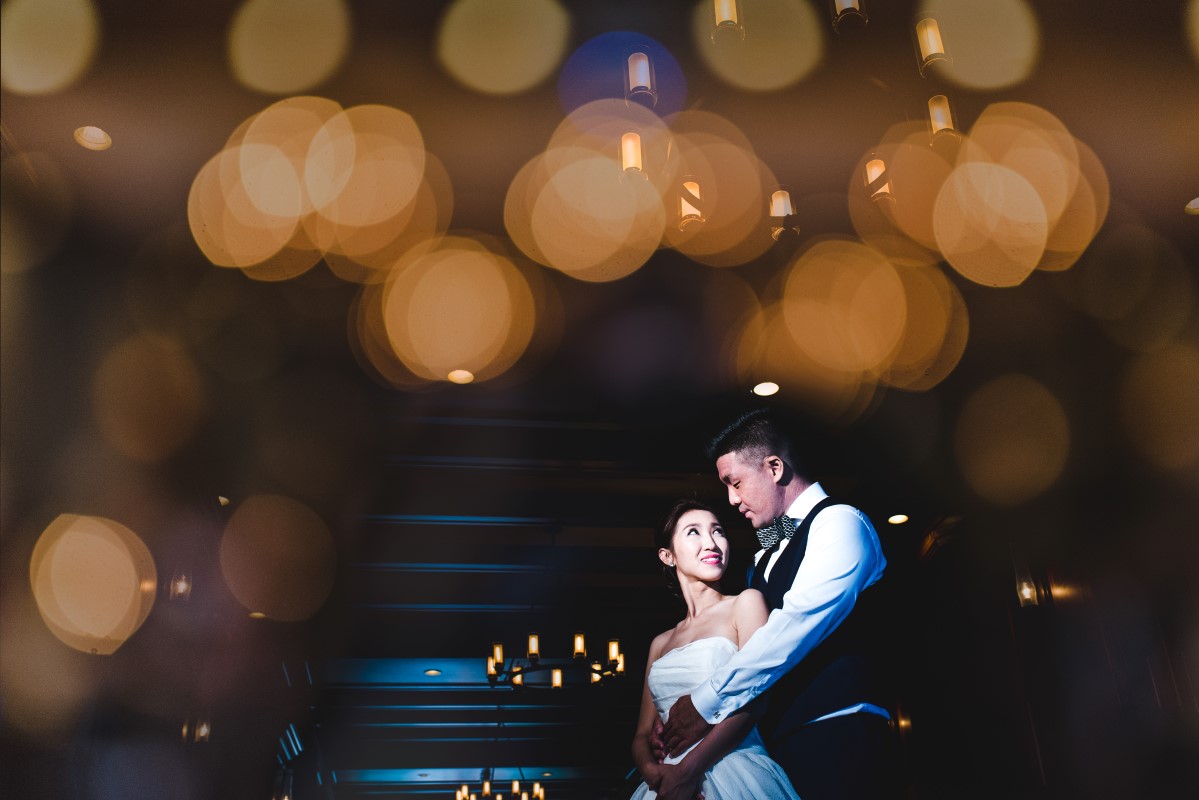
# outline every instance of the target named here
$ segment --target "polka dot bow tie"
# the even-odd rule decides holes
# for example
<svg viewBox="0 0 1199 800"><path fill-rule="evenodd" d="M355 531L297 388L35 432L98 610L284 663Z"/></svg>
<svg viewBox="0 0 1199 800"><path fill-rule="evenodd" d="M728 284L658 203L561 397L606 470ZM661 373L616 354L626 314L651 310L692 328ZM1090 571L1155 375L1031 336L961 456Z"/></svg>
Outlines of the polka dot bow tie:
<svg viewBox="0 0 1199 800"><path fill-rule="evenodd" d="M792 538L797 530L797 521L789 516L780 516L768 525L758 529L755 532L762 548L768 550L774 547L779 541Z"/></svg>

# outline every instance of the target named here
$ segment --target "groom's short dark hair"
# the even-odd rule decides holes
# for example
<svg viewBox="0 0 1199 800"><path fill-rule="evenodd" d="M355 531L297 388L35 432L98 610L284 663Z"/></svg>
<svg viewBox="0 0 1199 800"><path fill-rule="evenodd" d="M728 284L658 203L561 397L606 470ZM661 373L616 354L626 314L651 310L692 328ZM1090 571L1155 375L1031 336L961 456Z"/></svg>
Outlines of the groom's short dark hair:
<svg viewBox="0 0 1199 800"><path fill-rule="evenodd" d="M792 440L779 420L767 409L756 409L743 414L727 426L709 442L707 449L708 460L714 461L727 454L735 452L753 459L763 458L768 455L776 455L783 459L797 474L806 479L810 478L804 465L797 462Z"/></svg>

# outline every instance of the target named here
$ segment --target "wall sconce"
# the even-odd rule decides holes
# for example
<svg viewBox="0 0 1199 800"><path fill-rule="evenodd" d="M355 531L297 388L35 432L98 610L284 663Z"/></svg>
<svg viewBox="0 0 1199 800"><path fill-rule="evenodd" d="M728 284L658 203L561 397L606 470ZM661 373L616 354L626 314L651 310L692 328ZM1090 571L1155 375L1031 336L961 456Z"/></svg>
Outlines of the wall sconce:
<svg viewBox="0 0 1199 800"><path fill-rule="evenodd" d="M191 577L185 572L177 569L172 576L169 585L169 600L173 602L186 603L189 599L193 585Z"/></svg>
<svg viewBox="0 0 1199 800"><path fill-rule="evenodd" d="M623 135L621 139L622 172L626 175L634 174L644 177L641 141L640 135L632 131Z"/></svg>
<svg viewBox="0 0 1199 800"><path fill-rule="evenodd" d="M920 75L925 78L927 72L935 63L948 63L950 60L946 53L938 21L928 11L917 15L914 28L917 55Z"/></svg>
<svg viewBox="0 0 1199 800"><path fill-rule="evenodd" d="M528 635L527 658L523 661L515 658L505 661L503 643L493 643L491 653L486 660L487 677L490 685L494 687L504 682L514 688L544 688L559 689L565 686L567 672L583 674L585 678L574 681L593 685L625 675L624 655L620 650L619 640L613 639L608 642L606 664L596 660L588 661L585 635L580 632L573 635L573 654L571 659L543 660L540 651L540 636L534 632ZM530 675L549 672L548 680L542 679L526 680Z"/></svg>
<svg viewBox="0 0 1199 800"><path fill-rule="evenodd" d="M832 11L832 25L836 33L840 34L844 25L846 29L865 27L868 22L868 16L862 6L861 0L830 0Z"/></svg>
<svg viewBox="0 0 1199 800"><path fill-rule="evenodd" d="M713 44L729 41L743 41L745 37L745 32L739 0L713 0L715 21L711 36L711 40Z"/></svg>
<svg viewBox="0 0 1199 800"><path fill-rule="evenodd" d="M691 176L685 176L682 181L679 197L679 217L678 228L682 231L694 223L701 223L705 221L702 211L703 201L701 189L697 180Z"/></svg>
<svg viewBox="0 0 1199 800"><path fill-rule="evenodd" d="M787 233L798 234L800 230L789 191L786 187L780 186L771 195L770 201L771 235L776 242Z"/></svg>
<svg viewBox="0 0 1199 800"><path fill-rule="evenodd" d="M653 63L648 53L640 49L636 49L629 52L625 60L624 80L625 98L626 105L630 106L635 103L651 109L655 106L658 98L657 94Z"/></svg>
<svg viewBox="0 0 1199 800"><path fill-rule="evenodd" d="M865 168L865 183L866 189L872 201L894 200L886 164L884 160L877 156L867 161Z"/></svg>
<svg viewBox="0 0 1199 800"><path fill-rule="evenodd" d="M928 102L929 116L932 133L934 140L939 136L947 136L957 139L960 135L955 126L951 107L948 97L944 95L937 95L930 98Z"/></svg>

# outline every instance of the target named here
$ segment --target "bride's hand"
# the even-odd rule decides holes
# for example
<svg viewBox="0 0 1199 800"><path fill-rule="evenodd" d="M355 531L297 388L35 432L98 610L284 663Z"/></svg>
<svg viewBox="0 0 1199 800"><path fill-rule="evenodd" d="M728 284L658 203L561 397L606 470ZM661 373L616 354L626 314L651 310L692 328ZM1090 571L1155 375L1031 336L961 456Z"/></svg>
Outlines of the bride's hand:
<svg viewBox="0 0 1199 800"><path fill-rule="evenodd" d="M660 765L664 761L667 754L662 737L664 726L660 719L656 719L653 726L650 737L650 745L651 753Z"/></svg>
<svg viewBox="0 0 1199 800"><path fill-rule="evenodd" d="M658 800L702 800L700 785L703 775L693 775L680 763L679 765L663 765L660 769L661 776L656 790Z"/></svg>

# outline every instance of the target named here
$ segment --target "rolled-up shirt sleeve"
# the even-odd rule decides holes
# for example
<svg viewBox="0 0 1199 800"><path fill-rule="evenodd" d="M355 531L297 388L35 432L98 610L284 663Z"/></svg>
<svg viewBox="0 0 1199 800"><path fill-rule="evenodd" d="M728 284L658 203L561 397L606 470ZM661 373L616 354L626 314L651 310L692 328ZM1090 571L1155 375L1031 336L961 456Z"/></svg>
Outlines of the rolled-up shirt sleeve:
<svg viewBox="0 0 1199 800"><path fill-rule="evenodd" d="M694 707L704 719L714 725L757 697L806 656L848 616L860 592L880 578L886 565L877 534L868 519L857 509L847 504L827 507L812 521L806 551L791 588L785 593L782 607L772 611L767 621L729 662L698 687L691 696Z"/></svg>

